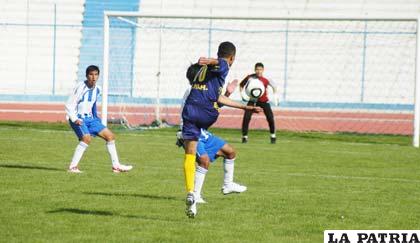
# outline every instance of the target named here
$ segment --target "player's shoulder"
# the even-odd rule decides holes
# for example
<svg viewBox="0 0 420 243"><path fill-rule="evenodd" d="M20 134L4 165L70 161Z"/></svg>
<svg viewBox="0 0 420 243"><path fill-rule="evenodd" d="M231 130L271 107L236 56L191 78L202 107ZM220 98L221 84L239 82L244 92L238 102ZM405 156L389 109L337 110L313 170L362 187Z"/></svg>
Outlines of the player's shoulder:
<svg viewBox="0 0 420 243"><path fill-rule="evenodd" d="M83 91L86 86L85 82L83 81L79 81L75 83L74 88L74 94L76 94Z"/></svg>
<svg viewBox="0 0 420 243"><path fill-rule="evenodd" d="M257 78L262 81L266 84L270 83L270 79L264 76L261 76Z"/></svg>
<svg viewBox="0 0 420 243"><path fill-rule="evenodd" d="M265 76L260 76L259 79L261 80L268 81L269 79Z"/></svg>
<svg viewBox="0 0 420 243"><path fill-rule="evenodd" d="M224 70L228 70L228 65L227 61L223 58L218 58L218 64L214 65L211 65L209 66L211 71L217 71Z"/></svg>
<svg viewBox="0 0 420 243"><path fill-rule="evenodd" d="M87 87L86 82L87 81L78 81L77 83L76 81L75 87L78 88L83 88Z"/></svg>

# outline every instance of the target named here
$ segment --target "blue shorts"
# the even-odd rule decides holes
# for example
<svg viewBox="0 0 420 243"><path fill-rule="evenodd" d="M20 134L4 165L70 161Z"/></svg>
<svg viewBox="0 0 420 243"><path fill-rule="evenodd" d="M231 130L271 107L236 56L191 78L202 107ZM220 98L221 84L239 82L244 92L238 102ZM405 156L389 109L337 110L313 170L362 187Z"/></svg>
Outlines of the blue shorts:
<svg viewBox="0 0 420 243"><path fill-rule="evenodd" d="M197 144L197 151L196 156L199 157L203 155L207 154L210 159L210 162L216 161L217 157L217 153L226 143L225 141L209 132L203 129L201 129L201 134Z"/></svg>
<svg viewBox="0 0 420 243"><path fill-rule="evenodd" d="M186 104L182 112L183 125L182 130L182 135L185 140L193 140L197 141L199 138L201 133L201 129L207 129L217 120L219 113L215 108L211 107L202 107L195 105Z"/></svg>
<svg viewBox="0 0 420 243"><path fill-rule="evenodd" d="M97 136L102 130L106 128L101 122L102 121L98 118L79 118L83 121L82 125L77 125L71 121L69 119L69 123L79 139L80 139L85 135Z"/></svg>

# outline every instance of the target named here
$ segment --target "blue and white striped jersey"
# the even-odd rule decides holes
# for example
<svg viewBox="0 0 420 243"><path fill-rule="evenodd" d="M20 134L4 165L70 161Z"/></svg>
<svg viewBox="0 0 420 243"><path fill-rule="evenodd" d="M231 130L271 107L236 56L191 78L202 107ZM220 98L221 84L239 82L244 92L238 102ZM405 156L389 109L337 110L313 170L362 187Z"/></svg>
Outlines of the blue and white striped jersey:
<svg viewBox="0 0 420 243"><path fill-rule="evenodd" d="M86 81L82 82L78 82L64 107L67 115L66 114L66 119L70 119L74 123L78 118L93 117L97 118L96 102L100 94L100 89L96 84L94 87L90 88L86 85Z"/></svg>

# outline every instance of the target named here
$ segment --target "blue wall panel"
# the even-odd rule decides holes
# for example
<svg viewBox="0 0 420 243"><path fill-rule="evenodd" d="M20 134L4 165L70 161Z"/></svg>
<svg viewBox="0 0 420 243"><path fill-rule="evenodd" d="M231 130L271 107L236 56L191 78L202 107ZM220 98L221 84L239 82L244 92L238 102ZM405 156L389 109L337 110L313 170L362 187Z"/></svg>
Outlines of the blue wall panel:
<svg viewBox="0 0 420 243"><path fill-rule="evenodd" d="M82 34L82 42L80 52L78 74L79 80L85 80L85 68L90 65L98 65L102 71L103 61L103 11L139 11L139 0L108 0L104 1L98 0L86 0L85 5ZM110 43L110 93L127 95L131 94L132 73L135 43L135 26L134 26L111 20L111 27L110 32L111 36ZM117 26L120 28L112 28L112 26ZM114 74L118 74L118 79Z"/></svg>

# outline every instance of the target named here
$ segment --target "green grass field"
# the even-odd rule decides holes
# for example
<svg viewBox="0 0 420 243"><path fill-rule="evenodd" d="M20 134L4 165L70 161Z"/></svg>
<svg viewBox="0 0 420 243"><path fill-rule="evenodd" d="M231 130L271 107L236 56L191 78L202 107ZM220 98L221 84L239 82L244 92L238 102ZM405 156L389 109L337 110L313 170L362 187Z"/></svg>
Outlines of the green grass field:
<svg viewBox="0 0 420 243"><path fill-rule="evenodd" d="M223 196L220 191L223 174L220 158L210 169L204 188L204 195L209 204L200 205L197 219L188 219L184 213L184 200L185 196L182 166L183 152L175 146L175 129L152 130L139 132L128 132L117 128L117 146L121 159L134 165L136 169L126 174L113 174L103 141L98 138L91 144L80 164L83 174L68 174L66 169L77 142L69 127L62 124L38 124L1 122L0 127L0 203L0 242L24 242L125 242L129 241L144 242L322 242L324 229L420 229L420 150L410 146L410 138L397 136L360 136L349 134L332 135L313 133L296 134L284 132L279 134L277 145L268 144L268 132L251 131L249 144L241 145L239 130L212 129L215 134L224 138L238 150L235 172L235 181L248 185L248 191L242 194Z"/></svg>

